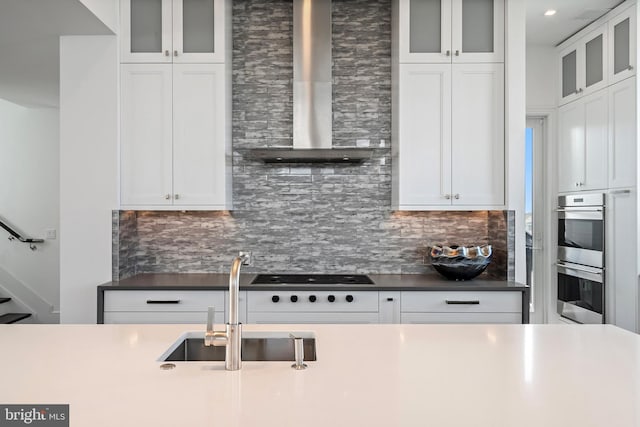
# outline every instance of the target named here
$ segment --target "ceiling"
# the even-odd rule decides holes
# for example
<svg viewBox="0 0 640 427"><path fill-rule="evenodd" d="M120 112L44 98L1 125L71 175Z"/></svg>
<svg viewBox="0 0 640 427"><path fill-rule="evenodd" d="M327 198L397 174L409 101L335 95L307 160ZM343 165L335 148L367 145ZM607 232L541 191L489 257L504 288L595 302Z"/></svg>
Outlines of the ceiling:
<svg viewBox="0 0 640 427"><path fill-rule="evenodd" d="M55 107L59 105L59 36L64 35L114 34L78 0L0 0L0 98L25 106L46 106Z"/></svg>
<svg viewBox="0 0 640 427"><path fill-rule="evenodd" d="M595 20L622 2L621 0L526 0L527 11L526 16L526 30L527 44L536 45L550 45L555 46ZM555 15L548 17L544 16L544 11L551 9L558 11Z"/></svg>

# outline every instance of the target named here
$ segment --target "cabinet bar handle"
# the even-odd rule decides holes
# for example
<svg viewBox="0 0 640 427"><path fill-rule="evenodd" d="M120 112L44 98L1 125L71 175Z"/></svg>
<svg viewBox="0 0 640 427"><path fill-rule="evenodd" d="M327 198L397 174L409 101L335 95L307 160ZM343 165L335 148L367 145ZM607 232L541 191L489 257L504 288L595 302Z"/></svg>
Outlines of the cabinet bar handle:
<svg viewBox="0 0 640 427"><path fill-rule="evenodd" d="M455 56L460 56L460 51L458 50L455 51Z"/></svg>
<svg viewBox="0 0 640 427"><path fill-rule="evenodd" d="M446 304L451 305L479 305L481 301L477 300L445 300Z"/></svg>
<svg viewBox="0 0 640 427"><path fill-rule="evenodd" d="M394 299L390 297L386 299L389 303L390 302L394 301Z"/></svg>
<svg viewBox="0 0 640 427"><path fill-rule="evenodd" d="M627 189L625 190L620 190L612 191L609 193L615 195L618 194L630 194L631 192L632 191Z"/></svg>
<svg viewBox="0 0 640 427"><path fill-rule="evenodd" d="M174 56L177 57L178 55L178 51L176 50L174 50Z"/></svg>
<svg viewBox="0 0 640 427"><path fill-rule="evenodd" d="M178 299L179 300L147 300L146 303L149 304L178 304L182 301Z"/></svg>
<svg viewBox="0 0 640 427"><path fill-rule="evenodd" d="M446 55L447 57L451 56L451 51L449 50L446 51Z"/></svg>
<svg viewBox="0 0 640 427"><path fill-rule="evenodd" d="M169 56L170 56L169 50L165 50L164 55L168 57Z"/></svg>

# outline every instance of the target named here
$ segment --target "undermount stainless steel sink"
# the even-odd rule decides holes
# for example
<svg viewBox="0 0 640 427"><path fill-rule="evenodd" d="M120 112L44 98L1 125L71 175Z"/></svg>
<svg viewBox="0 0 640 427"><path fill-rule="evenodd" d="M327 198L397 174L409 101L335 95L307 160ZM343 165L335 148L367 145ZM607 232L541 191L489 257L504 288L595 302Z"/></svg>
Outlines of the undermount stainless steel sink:
<svg viewBox="0 0 640 427"><path fill-rule="evenodd" d="M289 334L303 338L304 354L304 361L316 361L316 343L314 334L309 332L244 332L242 337L241 352L242 361L295 361L294 348L294 340ZM158 360L163 362L216 361L225 361L225 347L204 346L204 332L187 332L176 341Z"/></svg>

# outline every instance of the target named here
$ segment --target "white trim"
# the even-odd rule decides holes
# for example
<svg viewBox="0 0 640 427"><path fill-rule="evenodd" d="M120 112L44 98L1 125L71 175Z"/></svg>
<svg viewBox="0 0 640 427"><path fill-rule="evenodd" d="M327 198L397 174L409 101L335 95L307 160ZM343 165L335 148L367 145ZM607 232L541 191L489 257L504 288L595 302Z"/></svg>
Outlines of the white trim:
<svg viewBox="0 0 640 427"><path fill-rule="evenodd" d="M544 131L545 135L544 169L545 182L542 192L545 196L544 209L544 221L543 230L544 236L542 258L544 265L544 275L540 280L544 285L544 300L543 315L541 321L545 323L553 323L558 316L554 315L555 311L557 288L557 278L555 274L555 263L557 250L556 246L557 224L556 202L557 190L557 148L557 123L557 109L553 107L527 108L527 117L536 118L544 118L546 122Z"/></svg>
<svg viewBox="0 0 640 427"><path fill-rule="evenodd" d="M526 21L526 6L523 0L507 0L505 7L506 16L505 25L506 34L505 39L505 126L506 172L506 191L509 209L515 211L515 280L522 283L526 280L526 269L524 223L524 169L523 169L526 108L526 47L525 25Z"/></svg>

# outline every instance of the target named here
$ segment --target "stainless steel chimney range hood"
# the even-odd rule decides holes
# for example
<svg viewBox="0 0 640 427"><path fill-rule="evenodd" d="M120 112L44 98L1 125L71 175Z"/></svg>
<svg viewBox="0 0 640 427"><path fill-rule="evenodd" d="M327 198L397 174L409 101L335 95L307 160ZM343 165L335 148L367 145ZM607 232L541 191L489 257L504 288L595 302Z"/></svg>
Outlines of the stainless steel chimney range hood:
<svg viewBox="0 0 640 427"><path fill-rule="evenodd" d="M331 0L293 0L293 148L271 148L250 150L252 158L259 159L267 163L358 163L371 158L373 148L332 148L332 53Z"/></svg>

